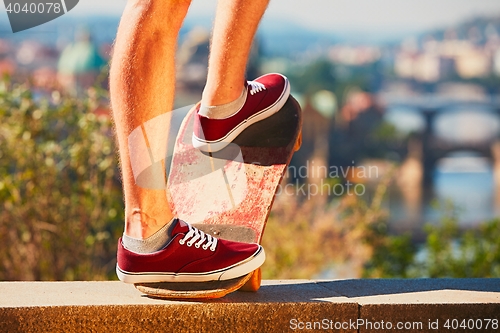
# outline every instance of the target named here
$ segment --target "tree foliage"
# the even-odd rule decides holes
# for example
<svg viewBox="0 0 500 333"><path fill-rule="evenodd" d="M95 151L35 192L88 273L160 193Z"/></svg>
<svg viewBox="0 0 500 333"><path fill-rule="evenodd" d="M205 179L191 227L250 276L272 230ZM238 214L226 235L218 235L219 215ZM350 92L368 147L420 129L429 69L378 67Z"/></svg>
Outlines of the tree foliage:
<svg viewBox="0 0 500 333"><path fill-rule="evenodd" d="M364 273L366 277L404 277L421 278L425 277L436 278L473 278L500 277L500 219L483 222L473 229L465 230L460 229L458 222L458 209L452 203L448 203L442 208L443 216L437 224L427 224L424 229L426 236L426 241L418 246L412 244L409 235L398 236L385 234L379 238L383 240L380 245L376 247L374 254L366 264Z"/></svg>
<svg viewBox="0 0 500 333"><path fill-rule="evenodd" d="M86 98L78 99L54 91L47 97L36 97L28 85L15 85L3 80L0 84L0 245L0 280L49 280L104 279L113 275L116 249L116 239L122 227L123 209L121 189L118 181L112 129L109 117L96 115L94 111L99 100L95 89Z"/></svg>

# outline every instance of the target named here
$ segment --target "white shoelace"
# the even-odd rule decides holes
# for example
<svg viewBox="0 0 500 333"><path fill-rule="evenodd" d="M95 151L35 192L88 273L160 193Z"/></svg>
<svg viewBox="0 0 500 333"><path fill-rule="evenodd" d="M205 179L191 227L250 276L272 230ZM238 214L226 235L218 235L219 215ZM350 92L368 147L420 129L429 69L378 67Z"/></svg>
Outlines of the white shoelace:
<svg viewBox="0 0 500 333"><path fill-rule="evenodd" d="M266 89L265 85L259 82L252 81L248 81L248 85L251 87L250 94L253 95L258 92L260 92Z"/></svg>
<svg viewBox="0 0 500 333"><path fill-rule="evenodd" d="M189 247L194 244L196 248L199 248L206 240L206 244L202 245L203 250L207 250L210 247L211 252L216 250L217 243L218 239L204 233L204 232L195 228L188 224L189 232L178 242L182 245L186 244Z"/></svg>

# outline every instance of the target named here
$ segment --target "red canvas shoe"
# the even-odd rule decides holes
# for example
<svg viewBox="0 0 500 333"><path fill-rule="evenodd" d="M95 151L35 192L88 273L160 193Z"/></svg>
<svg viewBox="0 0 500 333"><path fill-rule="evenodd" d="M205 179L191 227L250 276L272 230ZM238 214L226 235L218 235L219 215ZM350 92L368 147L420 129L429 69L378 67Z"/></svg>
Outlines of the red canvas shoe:
<svg viewBox="0 0 500 333"><path fill-rule="evenodd" d="M203 282L219 280L228 280L246 275L262 265L265 259L264 249L259 244L249 244L218 239L204 233L181 220L177 220L172 233L172 239L165 248L156 252L144 254L136 253L124 248L120 238L118 243L117 262L116 272L120 280L126 283L172 282Z"/></svg>
<svg viewBox="0 0 500 333"><path fill-rule="evenodd" d="M211 119L196 113L195 117L192 140L193 146L205 152L215 152L221 150L234 140L242 131L251 125L272 115L281 109L285 103L290 93L290 86L287 78L280 74L273 73L264 75L252 81L248 81L246 85L247 91L246 101L240 110L228 118L220 119ZM195 106L199 109L199 105Z"/></svg>

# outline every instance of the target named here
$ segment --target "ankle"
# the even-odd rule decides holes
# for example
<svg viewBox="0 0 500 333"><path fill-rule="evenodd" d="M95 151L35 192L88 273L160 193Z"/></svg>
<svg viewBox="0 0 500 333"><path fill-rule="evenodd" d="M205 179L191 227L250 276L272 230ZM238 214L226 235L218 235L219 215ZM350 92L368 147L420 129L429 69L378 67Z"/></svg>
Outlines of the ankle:
<svg viewBox="0 0 500 333"><path fill-rule="evenodd" d="M247 91L246 87L243 87L238 96L234 99L226 103L222 104L207 104L202 101L198 113L203 116L213 119L221 119L229 117L237 112L242 108L245 103L247 95Z"/></svg>
<svg viewBox="0 0 500 333"><path fill-rule="evenodd" d="M137 253L151 253L160 250L166 246L171 239L172 231L174 224L175 220L174 218L167 223L154 233L146 238L138 238L128 235L124 233L122 238L122 242L125 248Z"/></svg>
<svg viewBox="0 0 500 333"><path fill-rule="evenodd" d="M145 239L149 237L157 232L167 224L172 221L173 217L172 214L165 214L159 219L151 216L136 208L132 210L132 212L126 216L124 234L130 237L138 239Z"/></svg>
<svg viewBox="0 0 500 333"><path fill-rule="evenodd" d="M202 99L201 101L202 105L213 106L218 106L233 102L240 97L241 93L245 86L241 84L235 85L224 85L220 84L215 86L207 84L204 89L202 95Z"/></svg>

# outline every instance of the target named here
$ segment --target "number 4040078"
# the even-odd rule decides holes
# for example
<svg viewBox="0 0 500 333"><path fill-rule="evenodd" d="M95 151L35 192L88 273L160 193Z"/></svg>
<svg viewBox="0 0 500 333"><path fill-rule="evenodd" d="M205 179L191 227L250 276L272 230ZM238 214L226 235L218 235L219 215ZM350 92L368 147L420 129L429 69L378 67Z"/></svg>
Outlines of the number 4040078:
<svg viewBox="0 0 500 333"><path fill-rule="evenodd" d="M33 3L35 2L29 4L25 3L22 7L20 3L9 3L5 10L9 13L29 13L33 14L38 13L36 14L49 13L56 13L56 14L61 12L61 3Z"/></svg>

